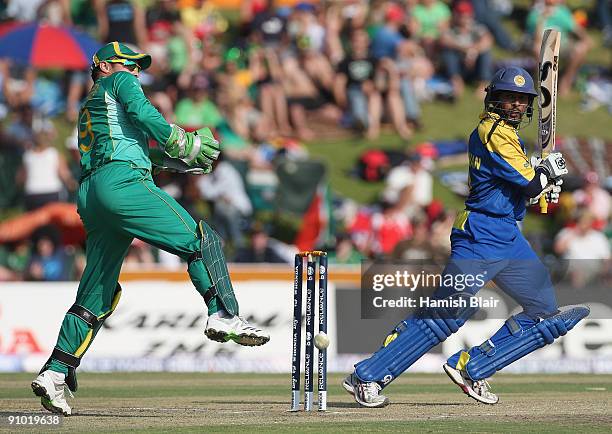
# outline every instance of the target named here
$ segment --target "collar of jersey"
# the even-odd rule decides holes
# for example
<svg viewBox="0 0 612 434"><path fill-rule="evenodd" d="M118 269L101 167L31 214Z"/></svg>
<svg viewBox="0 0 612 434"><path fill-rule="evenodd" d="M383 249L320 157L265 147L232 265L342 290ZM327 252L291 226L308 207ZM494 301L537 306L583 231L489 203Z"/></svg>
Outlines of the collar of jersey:
<svg viewBox="0 0 612 434"><path fill-rule="evenodd" d="M500 115L496 113L485 111L483 111L479 116L480 120L490 120L493 122L498 122L498 126L500 126L508 128L514 130L512 131L516 131L516 128L509 124L505 121L501 119L500 120Z"/></svg>

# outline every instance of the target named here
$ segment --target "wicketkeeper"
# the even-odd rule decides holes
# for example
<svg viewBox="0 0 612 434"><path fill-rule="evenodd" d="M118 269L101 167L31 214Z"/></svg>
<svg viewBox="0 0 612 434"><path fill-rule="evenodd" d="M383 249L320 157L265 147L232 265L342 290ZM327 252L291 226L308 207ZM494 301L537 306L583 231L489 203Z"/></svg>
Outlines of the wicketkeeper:
<svg viewBox="0 0 612 434"><path fill-rule="evenodd" d="M558 151L542 159L529 160L517 130L532 119L534 99L537 95L532 78L523 68L509 67L497 71L487 89L483 111L478 125L469 138L469 192L464 211L458 215L451 233L451 258L443 273L443 282L460 280L444 278L463 275L484 276L483 281L493 280L497 286L521 305L524 311L509 318L495 334L479 346L460 350L449 358L442 368L464 393L480 402L495 405L499 398L490 391L486 379L504 367L564 335L589 313L589 308L581 306L558 307L553 286L548 272L522 234L517 224L525 215L526 203L535 204L543 194L549 202L557 202L562 184L561 177L568 173L563 157ZM386 338L382 347L370 357L355 365L355 371L344 380L343 386L364 407L381 407L388 404L388 399L380 391L432 348L458 330L475 311L469 307L420 312L399 323ZM439 287L433 295L437 300L473 296L482 286L475 285L460 292L451 287Z"/></svg>
<svg viewBox="0 0 612 434"><path fill-rule="evenodd" d="M94 83L80 111L78 123L81 175L77 203L78 211L87 232L86 247L87 262L74 303L65 315L54 350L38 376L31 384L34 393L40 397L43 407L52 412L70 415L71 410L64 396L65 384L72 392L77 390L76 369L106 318L115 310L122 292L118 279L123 260L134 237L177 255L187 262L189 276L208 307L209 318L205 330L206 337L219 342L233 341L241 345L252 346L265 344L270 336L241 318L218 235L205 221L196 222L174 199L154 184L151 174L152 164L162 169L195 174L209 173L220 152L219 144L207 127L191 133L175 125L168 124L145 96L138 79L139 72L151 66L151 56L133 51L122 43L111 42L100 49L93 57L91 72ZM151 138L157 141L161 149L149 152L149 142Z"/></svg>

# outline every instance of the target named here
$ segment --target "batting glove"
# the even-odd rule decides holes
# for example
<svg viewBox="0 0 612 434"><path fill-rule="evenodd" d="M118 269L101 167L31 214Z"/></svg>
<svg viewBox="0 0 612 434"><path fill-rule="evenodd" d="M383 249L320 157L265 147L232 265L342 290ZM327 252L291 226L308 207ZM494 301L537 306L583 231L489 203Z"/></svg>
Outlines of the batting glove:
<svg viewBox="0 0 612 434"><path fill-rule="evenodd" d="M563 180L559 178L550 182L544 190L537 196L533 198L529 199L528 204L530 206L538 204L540 199L542 195L544 195L548 203L558 203L560 195L561 189L561 185L563 184Z"/></svg>
<svg viewBox="0 0 612 434"><path fill-rule="evenodd" d="M548 203L558 203L561 191L561 185L563 184L563 180L561 179L555 179L548 188L550 188L550 189L546 194L546 199Z"/></svg>
<svg viewBox="0 0 612 434"><path fill-rule="evenodd" d="M565 160L560 152L553 152L540 161L536 168L540 168L547 176L549 180L555 180L568 173L568 171Z"/></svg>

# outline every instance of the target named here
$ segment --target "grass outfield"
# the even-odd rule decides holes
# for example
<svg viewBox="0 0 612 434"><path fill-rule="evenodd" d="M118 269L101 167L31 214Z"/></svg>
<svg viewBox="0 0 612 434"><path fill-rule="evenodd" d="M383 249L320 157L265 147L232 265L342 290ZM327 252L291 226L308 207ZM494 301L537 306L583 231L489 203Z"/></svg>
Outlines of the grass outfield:
<svg viewBox="0 0 612 434"><path fill-rule="evenodd" d="M80 389L76 399L70 401L75 415L64 420L61 432L122 432L126 431L177 432L255 431L262 432L330 431L373 432L527 432L531 433L560 432L612 432L611 393L612 375L497 375L491 386L500 396L500 403L492 406L477 403L461 393L444 375L405 375L386 390L393 404L383 409L360 409L340 385L341 375L331 375L329 379L329 412L308 414L288 412L290 392L289 375L150 373L84 374L79 375ZM6 413L31 414L46 414L30 391L31 374L0 374L0 431L6 428ZM12 432L28 431L21 428Z"/></svg>

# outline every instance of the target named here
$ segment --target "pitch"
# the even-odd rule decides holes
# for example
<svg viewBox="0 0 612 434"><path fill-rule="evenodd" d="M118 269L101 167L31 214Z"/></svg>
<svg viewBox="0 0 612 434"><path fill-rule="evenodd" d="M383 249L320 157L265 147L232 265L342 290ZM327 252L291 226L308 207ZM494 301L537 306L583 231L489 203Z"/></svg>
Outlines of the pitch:
<svg viewBox="0 0 612 434"><path fill-rule="evenodd" d="M61 432L216 432L220 431L299 432L303 431L364 432L549 432L612 432L612 375L496 375L492 383L495 392L500 395L500 403L492 406L477 403L461 393L442 372L436 375L408 374L403 376L385 390L391 400L391 405L382 409L361 409L340 386L343 376L329 375L329 411L325 413L290 413L290 376L263 374L124 373L102 374L80 373L77 399L69 400L76 415L64 419ZM34 375L21 374L0 374L0 415L6 420L6 414L44 414L37 399L31 394L29 384ZM0 431L8 429L3 421Z"/></svg>

